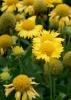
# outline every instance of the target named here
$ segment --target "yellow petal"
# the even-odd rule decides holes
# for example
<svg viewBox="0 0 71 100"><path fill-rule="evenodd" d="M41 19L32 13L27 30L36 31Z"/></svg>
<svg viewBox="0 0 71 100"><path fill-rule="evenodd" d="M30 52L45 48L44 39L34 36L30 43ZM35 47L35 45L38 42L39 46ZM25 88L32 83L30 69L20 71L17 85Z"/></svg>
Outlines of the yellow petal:
<svg viewBox="0 0 71 100"><path fill-rule="evenodd" d="M26 92L25 92L22 97L22 100L27 100L28 96Z"/></svg>
<svg viewBox="0 0 71 100"><path fill-rule="evenodd" d="M6 97L14 90L14 87L10 88L5 89L5 93Z"/></svg>
<svg viewBox="0 0 71 100"><path fill-rule="evenodd" d="M16 100L20 100L21 98L21 93L20 92L16 92L15 95Z"/></svg>

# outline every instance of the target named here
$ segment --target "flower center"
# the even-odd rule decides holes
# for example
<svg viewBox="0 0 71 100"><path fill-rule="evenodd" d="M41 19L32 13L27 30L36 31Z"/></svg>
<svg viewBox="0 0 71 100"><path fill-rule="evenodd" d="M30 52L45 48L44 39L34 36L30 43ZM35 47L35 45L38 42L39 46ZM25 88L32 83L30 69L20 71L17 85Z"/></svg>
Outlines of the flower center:
<svg viewBox="0 0 71 100"><path fill-rule="evenodd" d="M56 11L57 15L62 16L68 16L70 12L70 7L68 5L64 4L60 4L56 7Z"/></svg>
<svg viewBox="0 0 71 100"><path fill-rule="evenodd" d="M35 22L32 22L34 21L27 19L29 20L24 20L23 24L22 22L22 27L27 30L32 30L35 26Z"/></svg>
<svg viewBox="0 0 71 100"><path fill-rule="evenodd" d="M13 84L14 86L16 91L24 92L22 91L29 89L31 85L31 81L32 81L30 78L25 75L21 75L17 76L15 79L14 77Z"/></svg>
<svg viewBox="0 0 71 100"><path fill-rule="evenodd" d="M17 3L19 1L17 0L7 0L7 5L9 6Z"/></svg>
<svg viewBox="0 0 71 100"><path fill-rule="evenodd" d="M43 42L41 46L41 50L49 56L51 55L54 50L54 45L51 41L47 40L48 41Z"/></svg>

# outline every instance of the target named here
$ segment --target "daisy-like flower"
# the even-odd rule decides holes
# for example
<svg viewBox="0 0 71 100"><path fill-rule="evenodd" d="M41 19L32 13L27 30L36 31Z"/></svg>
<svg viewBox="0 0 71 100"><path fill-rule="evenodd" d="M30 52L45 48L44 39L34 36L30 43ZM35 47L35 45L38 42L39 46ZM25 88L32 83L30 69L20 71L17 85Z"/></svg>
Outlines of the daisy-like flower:
<svg viewBox="0 0 71 100"><path fill-rule="evenodd" d="M45 29L39 37L37 37L33 38L33 44L32 49L33 47L32 52L36 57L36 59L42 59L46 61L44 62L49 62L50 60L50 58L57 58L57 59L61 56L61 52L63 52L63 47L61 43L62 41L63 43L63 39L58 37L56 37L60 34L58 33L53 31L49 32L51 31L45 31Z"/></svg>
<svg viewBox="0 0 71 100"><path fill-rule="evenodd" d="M59 23L59 29L61 27L62 29L65 25L69 25L71 20L71 9L68 5L64 4L61 4L57 5L55 9L49 14L50 18L50 22L53 18L53 21L55 17L59 22L58 25Z"/></svg>
<svg viewBox="0 0 71 100"><path fill-rule="evenodd" d="M28 100L28 99L31 100L37 96L39 96L39 95L34 89L32 85L34 84L38 84L31 79L33 78L31 78L26 75L22 74L23 75L19 75L14 78L12 84L6 85L5 86L5 95L8 96L14 89L16 93L15 92L15 96L16 100ZM22 95L22 99L21 98Z"/></svg>
<svg viewBox="0 0 71 100"><path fill-rule="evenodd" d="M16 27L16 31L19 31L18 35L23 38L33 38L34 36L38 36L41 32L42 28L43 29L42 25L36 25L36 21L35 23L36 19L36 16L33 16L29 18L24 20L24 21L19 22L21 23L17 23Z"/></svg>
<svg viewBox="0 0 71 100"><path fill-rule="evenodd" d="M5 10L10 12L15 11L19 2L19 0L3 0L1 11L5 11Z"/></svg>
<svg viewBox="0 0 71 100"><path fill-rule="evenodd" d="M15 55L19 55L24 53L24 49L23 48L19 46L16 46L12 48L13 54Z"/></svg>
<svg viewBox="0 0 71 100"><path fill-rule="evenodd" d="M25 11L27 8L27 7L32 6L33 7L34 0L23 0L19 2L17 6L19 12Z"/></svg>

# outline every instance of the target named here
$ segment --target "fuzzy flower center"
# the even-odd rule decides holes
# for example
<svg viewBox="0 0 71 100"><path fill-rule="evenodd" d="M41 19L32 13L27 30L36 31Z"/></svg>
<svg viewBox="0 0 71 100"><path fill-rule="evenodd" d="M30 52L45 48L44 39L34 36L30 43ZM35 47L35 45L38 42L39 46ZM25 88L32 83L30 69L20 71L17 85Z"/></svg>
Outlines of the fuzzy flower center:
<svg viewBox="0 0 71 100"><path fill-rule="evenodd" d="M70 12L70 7L68 5L64 4L60 4L56 7L56 11L57 15L62 16L68 16Z"/></svg>
<svg viewBox="0 0 71 100"><path fill-rule="evenodd" d="M13 5L17 5L15 4L19 1L17 0L7 0L7 4L8 6Z"/></svg>
<svg viewBox="0 0 71 100"><path fill-rule="evenodd" d="M54 45L51 41L47 40L48 41L43 42L41 46L41 50L45 53L50 56L54 50Z"/></svg>
<svg viewBox="0 0 71 100"><path fill-rule="evenodd" d="M22 91L27 90L29 89L31 85L31 81L32 81L30 78L25 75L21 75L17 76L15 79L14 77L13 84L14 86L16 91L24 92Z"/></svg>

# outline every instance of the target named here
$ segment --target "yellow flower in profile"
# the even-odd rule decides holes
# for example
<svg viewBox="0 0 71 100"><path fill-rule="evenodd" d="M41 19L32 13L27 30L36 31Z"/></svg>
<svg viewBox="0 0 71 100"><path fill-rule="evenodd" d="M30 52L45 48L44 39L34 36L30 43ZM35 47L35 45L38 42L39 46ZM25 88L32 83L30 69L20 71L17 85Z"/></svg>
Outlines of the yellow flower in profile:
<svg viewBox="0 0 71 100"><path fill-rule="evenodd" d="M35 57L36 55L36 59L42 59L46 61L47 62L51 61L50 60L50 58L57 58L57 59L61 56L61 52L63 52L63 47L61 43L63 40L62 38L56 37L60 34L58 33L53 31L49 32L51 31L45 31L45 29L39 37L37 37L33 38L33 41L32 52L34 55Z"/></svg>
<svg viewBox="0 0 71 100"><path fill-rule="evenodd" d="M66 4L58 4L54 10L53 8L53 12L52 10L50 14L49 13L50 19L51 20L55 18L59 21L58 25L59 23L59 27L63 28L64 26L70 24L71 16L71 8ZM61 24L61 22L62 22L62 23Z"/></svg>
<svg viewBox="0 0 71 100"><path fill-rule="evenodd" d="M27 99L31 100L37 96L39 96L39 95L34 89L32 85L35 84L35 85L38 84L31 79L33 78L31 78L26 75L22 74L23 75L19 75L14 78L12 84L6 85L5 86L5 95L8 96L14 89L16 91L15 96L16 100L29 100ZM22 96L22 97L21 98L21 96Z"/></svg>
<svg viewBox="0 0 71 100"><path fill-rule="evenodd" d="M24 21L19 22L21 23L17 23L16 27L16 31L19 31L18 35L23 38L34 38L32 37L37 36L41 33L42 27L43 29L42 25L36 25L36 21L35 23L36 19L36 16L33 16L29 18L24 20Z"/></svg>
<svg viewBox="0 0 71 100"><path fill-rule="evenodd" d="M16 46L12 48L12 51L14 55L19 55L24 53L24 49L23 48L19 46Z"/></svg>
<svg viewBox="0 0 71 100"><path fill-rule="evenodd" d="M20 0L3 0L1 11L6 11L4 10L11 12L16 10L17 5L19 1Z"/></svg>
<svg viewBox="0 0 71 100"><path fill-rule="evenodd" d="M1 35L0 38L0 48L4 48L5 49L12 46L13 45L13 41L11 36L9 35L3 34L5 35Z"/></svg>

